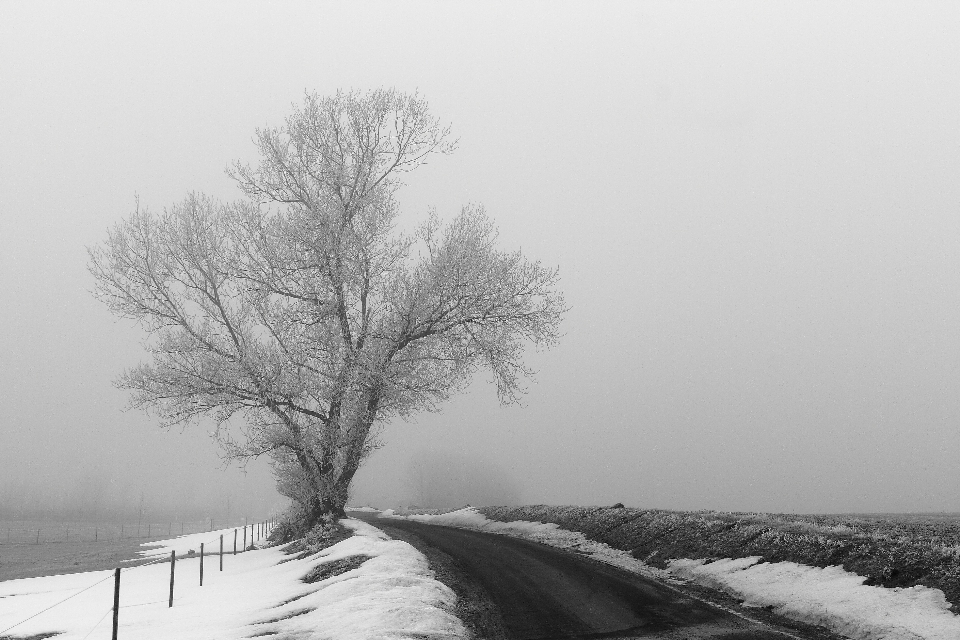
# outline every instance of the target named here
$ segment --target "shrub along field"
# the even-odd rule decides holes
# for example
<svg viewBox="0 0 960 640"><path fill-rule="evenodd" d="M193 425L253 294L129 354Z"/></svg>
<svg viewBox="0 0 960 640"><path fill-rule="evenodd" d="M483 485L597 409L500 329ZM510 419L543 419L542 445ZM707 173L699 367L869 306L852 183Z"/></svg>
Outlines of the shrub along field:
<svg viewBox="0 0 960 640"><path fill-rule="evenodd" d="M665 568L670 558L713 559L758 556L765 562L789 561L819 567L837 565L867 578L866 584L887 587L927 586L942 590L955 611L960 611L960 515L804 515L673 511L610 507L588 507L535 505L522 507L487 507L477 509L490 519L506 522L518 520L554 523L565 529L582 532L586 537L625 551L653 566Z"/></svg>

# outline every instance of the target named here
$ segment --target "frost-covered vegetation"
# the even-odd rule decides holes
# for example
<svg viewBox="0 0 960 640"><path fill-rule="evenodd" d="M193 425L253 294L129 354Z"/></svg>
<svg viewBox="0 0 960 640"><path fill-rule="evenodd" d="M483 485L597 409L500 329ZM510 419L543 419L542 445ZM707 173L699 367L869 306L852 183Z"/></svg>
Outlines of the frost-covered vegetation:
<svg viewBox="0 0 960 640"><path fill-rule="evenodd" d="M456 143L419 96L388 90L309 95L280 128L257 129L254 141L261 155L258 165L236 162L229 171L246 198L230 205L197 193L157 215L139 207L110 231L104 244L90 249L90 270L96 281L95 295L118 317L136 320L147 332L151 361L125 371L116 384L131 392L131 406L155 411L168 427L212 419L214 436L229 459L271 458L279 493L301 507L311 527L326 515L341 517L355 472L380 442L378 434L388 420L433 410L466 387L477 370L488 367L502 402L517 401L532 370L522 363L526 343L549 348L559 339L559 324L566 310L557 270L525 258L520 251L499 251L497 230L481 206L468 205L447 225L434 213L412 233L398 230L400 177L436 155L452 152Z"/></svg>
<svg viewBox="0 0 960 640"><path fill-rule="evenodd" d="M811 515L673 511L644 509L537 505L521 507L486 507L478 510L489 518L505 522L520 520L554 523L565 529L581 532L588 538L631 553L635 558L664 569L673 558L710 559L759 557L765 562L792 562L817 567L840 566L867 579L865 584L887 587L909 587L919 585L940 589L956 611L960 609L960 515Z"/></svg>

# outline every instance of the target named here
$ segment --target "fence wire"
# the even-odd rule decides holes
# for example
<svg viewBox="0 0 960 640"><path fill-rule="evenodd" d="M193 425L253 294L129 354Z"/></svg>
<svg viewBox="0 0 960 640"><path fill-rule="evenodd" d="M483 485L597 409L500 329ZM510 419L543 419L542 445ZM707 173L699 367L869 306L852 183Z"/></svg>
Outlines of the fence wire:
<svg viewBox="0 0 960 640"><path fill-rule="evenodd" d="M114 610L112 606L107 609L103 615L93 627L87 633L82 640L86 640L100 624L106 617L109 614Z"/></svg>
<svg viewBox="0 0 960 640"><path fill-rule="evenodd" d="M7 632L26 622L35 618L108 580L115 578L115 573L111 571L111 573L102 579L84 588L7 628L0 631L0 638ZM151 561L121 569L121 576L124 569L129 572L147 566L171 562L171 557L162 556ZM154 604L166 604L168 600L150 602L119 606L121 609ZM250 546L254 544L256 527L259 523L245 525L243 529L250 528ZM84 640L96 629L103 620L114 609L112 605L89 632L84 636ZM261 532L260 539L267 538L272 527L263 522L265 526ZM220 542L222 537L219 533L217 536L201 543L205 546L210 543ZM218 556L220 552L218 551L203 555L212 556ZM180 558L201 557L198 555L187 555ZM237 527L235 531L241 528Z"/></svg>
<svg viewBox="0 0 960 640"><path fill-rule="evenodd" d="M12 629L40 615L94 587L110 579L114 579L114 574L112 573L103 579L96 582L87 587L40 611L1 631L0 634L3 634Z"/></svg>
<svg viewBox="0 0 960 640"><path fill-rule="evenodd" d="M22 520L0 520L0 546L10 544L46 544L88 542L113 542L121 540L152 539L201 533L219 528L230 528L243 526L233 520L226 520L231 524L217 523L214 518L200 521L139 522L61 522Z"/></svg>

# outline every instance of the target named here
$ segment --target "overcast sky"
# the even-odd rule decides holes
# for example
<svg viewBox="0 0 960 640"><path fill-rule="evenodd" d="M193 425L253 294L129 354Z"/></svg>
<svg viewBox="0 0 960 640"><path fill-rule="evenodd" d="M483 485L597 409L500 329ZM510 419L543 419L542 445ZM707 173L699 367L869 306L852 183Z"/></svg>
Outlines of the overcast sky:
<svg viewBox="0 0 960 640"><path fill-rule="evenodd" d="M569 310L560 346L528 357L539 373L522 406L502 408L485 376L437 414L387 426L384 445L357 475L354 499L385 507L424 499L423 478L465 487L464 500L789 512L960 511L960 63L958 3L871 2L652 3L313 3L0 3L0 500L71 501L89 489L136 508L141 493L152 506L223 505L261 515L279 503L265 465L223 469L203 426L167 434L152 416L123 409L127 398L110 381L144 358L138 327L115 319L92 297L86 252L139 202L159 211L195 189L229 201L241 196L223 170L231 160L256 160L251 139L257 126L279 125L305 92L388 86L421 93L460 139L459 151L410 174L400 196L406 226L423 219L430 205L449 218L465 203L483 203L501 230L502 244L559 268Z"/></svg>

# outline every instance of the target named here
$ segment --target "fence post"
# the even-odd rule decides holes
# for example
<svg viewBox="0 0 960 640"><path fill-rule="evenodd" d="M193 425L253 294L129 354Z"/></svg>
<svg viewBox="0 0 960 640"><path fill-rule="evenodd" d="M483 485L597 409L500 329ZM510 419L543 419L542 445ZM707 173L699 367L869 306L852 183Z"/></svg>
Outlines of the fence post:
<svg viewBox="0 0 960 640"><path fill-rule="evenodd" d="M223 567L223 536L221 533L220 538L219 561L219 569L222 573Z"/></svg>
<svg viewBox="0 0 960 640"><path fill-rule="evenodd" d="M38 528L36 540L36 544L39 544L40 531Z"/></svg>
<svg viewBox="0 0 960 640"><path fill-rule="evenodd" d="M95 542L98 541L98 527L95 527Z"/></svg>
<svg viewBox="0 0 960 640"><path fill-rule="evenodd" d="M235 528L234 532L233 555L236 555L237 551L237 538L238 532Z"/></svg>
<svg viewBox="0 0 960 640"><path fill-rule="evenodd" d="M172 607L174 594L175 563L176 559L175 550L171 551L171 567L170 578L169 599L169 603L168 608Z"/></svg>
<svg viewBox="0 0 960 640"><path fill-rule="evenodd" d="M246 524L243 529L244 534L243 537L243 551L246 551L247 547L247 541L246 543L247 537L247 529Z"/></svg>
<svg viewBox="0 0 960 640"><path fill-rule="evenodd" d="M150 524L148 524L148 538L151 537L152 537L152 525Z"/></svg>
<svg viewBox="0 0 960 640"><path fill-rule="evenodd" d="M112 640L117 640L118 634L119 594L120 596L120 568L115 568L115 575L114 603L113 612L113 617Z"/></svg>
<svg viewBox="0 0 960 640"><path fill-rule="evenodd" d="M201 543L200 548L200 586L204 585L203 584L203 571L204 549L204 543Z"/></svg>

